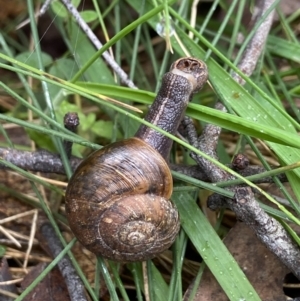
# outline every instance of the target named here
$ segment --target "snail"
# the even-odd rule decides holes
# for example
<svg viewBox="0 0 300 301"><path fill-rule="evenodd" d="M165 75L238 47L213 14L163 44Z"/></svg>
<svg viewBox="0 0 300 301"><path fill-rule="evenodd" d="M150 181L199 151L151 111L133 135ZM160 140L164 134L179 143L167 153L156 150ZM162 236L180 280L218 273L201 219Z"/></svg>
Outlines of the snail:
<svg viewBox="0 0 300 301"><path fill-rule="evenodd" d="M79 165L69 182L65 195L66 213L70 227L77 239L90 251L105 258L123 262L142 261L152 258L166 250L174 241L180 228L179 213L170 200L173 188L172 176L167 162L173 140L145 125L141 125L133 138L113 143L93 153ZM205 63L194 58L188 57L179 59L172 64L170 71L163 76L161 87L145 119L155 125L170 133L175 134L192 95L200 90L207 80L208 72Z"/></svg>

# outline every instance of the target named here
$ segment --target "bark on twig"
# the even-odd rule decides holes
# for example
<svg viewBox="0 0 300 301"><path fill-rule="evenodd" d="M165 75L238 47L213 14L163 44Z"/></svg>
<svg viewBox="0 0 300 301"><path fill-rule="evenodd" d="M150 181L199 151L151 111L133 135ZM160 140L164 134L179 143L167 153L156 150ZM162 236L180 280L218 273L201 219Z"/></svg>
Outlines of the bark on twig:
<svg viewBox="0 0 300 301"><path fill-rule="evenodd" d="M299 280L300 278L300 249L293 241L279 222L264 212L256 201L250 187L238 187L235 192L234 200L227 203L235 210L238 219L240 219L253 229L258 237L268 248L271 251L292 271Z"/></svg>
<svg viewBox="0 0 300 301"><path fill-rule="evenodd" d="M269 33L272 23L275 12L274 8L265 19L263 23L258 28L253 37L250 41L242 57L240 62L237 67L246 75L249 76L253 73L259 58L261 55ZM258 22L272 5L276 1L272 0L265 0L261 1L261 5L260 12L257 16L256 21ZM237 74L233 72L232 76L234 80L242 85L246 82Z"/></svg>
<svg viewBox="0 0 300 301"><path fill-rule="evenodd" d="M221 127L209 124L204 127L202 134L199 138L193 137L195 135L195 131L191 131L193 124L189 118L185 118L183 122L184 122L186 129L186 134L190 143L195 147L199 149L211 157L217 160L218 158L216 151L217 145L221 131ZM217 182L226 179L226 180L233 179L233 176L229 175L228 173L217 167L210 161L193 153L191 155L192 157L204 171L208 176L211 182ZM226 111L225 107L221 103L217 103L215 107L217 109L224 112Z"/></svg>
<svg viewBox="0 0 300 301"><path fill-rule="evenodd" d="M65 280L70 296L70 300L75 301L86 301L88 300L86 296L84 286L82 282L72 264L68 256L64 256L58 263L58 267L61 273ZM53 228L49 222L45 222L39 227L39 232L47 243L47 250L53 258L59 255L63 248L63 247L56 234Z"/></svg>
<svg viewBox="0 0 300 301"><path fill-rule="evenodd" d="M43 150L38 151L34 152L22 151L11 149L0 148L0 157L5 160L25 170L33 171L37 172L50 173L65 174L65 170L59 155L50 153L50 152ZM74 171L82 160L82 159L74 157L70 157L70 163L71 169ZM0 163L0 169L6 169L5 163Z"/></svg>

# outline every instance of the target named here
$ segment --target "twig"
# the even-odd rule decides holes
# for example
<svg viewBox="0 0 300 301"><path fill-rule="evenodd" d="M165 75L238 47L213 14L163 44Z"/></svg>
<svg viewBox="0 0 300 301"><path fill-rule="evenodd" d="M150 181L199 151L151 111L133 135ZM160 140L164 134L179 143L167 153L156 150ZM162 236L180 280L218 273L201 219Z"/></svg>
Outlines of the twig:
<svg viewBox="0 0 300 301"><path fill-rule="evenodd" d="M171 164L169 165L172 171L176 171L181 173L185 175L205 182L210 182L210 180L204 170L197 165L185 165ZM241 170L236 170L241 176L246 177L260 174L266 172L266 171L262 166L258 166L254 165ZM272 177L266 177L259 179L252 182L256 184L269 183L274 183L274 181ZM285 174L279 174L275 176L282 182L287 182L288 180ZM235 169L232 165L232 164L225 165L233 170Z"/></svg>
<svg viewBox="0 0 300 301"><path fill-rule="evenodd" d="M270 30L275 12L274 8L265 19L263 23L258 28L255 34L248 44L246 49L240 62L238 65L238 67L245 75L250 76L253 72L255 68L259 58L262 52ZM264 0L261 4L260 12L257 16L256 20L259 21L266 12L272 5L276 1L272 0ZM242 85L246 82L238 75L239 74L234 73L232 74L232 78Z"/></svg>
<svg viewBox="0 0 300 301"><path fill-rule="evenodd" d="M25 170L47 173L52 173L65 174L65 172L60 156L49 152L44 150L34 152L22 151L11 149L0 148L0 158L5 160ZM74 171L77 167L81 161L81 158L71 157L70 162L71 169ZM0 169L6 168L5 166L5 162L0 163Z"/></svg>
<svg viewBox="0 0 300 301"><path fill-rule="evenodd" d="M1 158L25 170L28 170L34 172L50 173L65 174L65 170L59 155L54 154L44 150L39 150L34 152L30 152L13 149L0 148L0 158ZM187 166L186 165L170 164L171 170L177 171L196 179L207 182L211 182L204 170L197 165ZM256 175L266 171L262 166L248 166L246 169L236 171L244 177ZM72 156L69 161L72 169L74 171L83 159ZM272 177L267 177L254 181L255 184L266 183L274 183ZM281 182L287 182L287 178L285 174L276 175ZM0 170L8 168L4 164L0 163ZM232 168L232 163L227 166Z"/></svg>
<svg viewBox="0 0 300 301"><path fill-rule="evenodd" d="M34 210L33 217L32 221L31 226L30 236L28 241L28 245L25 256L24 262L23 264L23 268L26 269L29 260L29 256L33 245L34 238L36 231L36 227L38 215L38 210Z"/></svg>
<svg viewBox="0 0 300 301"><path fill-rule="evenodd" d="M185 117L184 122L186 129L186 134L191 144L207 154L214 159L218 159L216 149L219 138L221 132L221 128L215 125L207 124L204 128L201 136L197 140L197 136L193 137L195 135L195 131L190 131L193 126L191 119ZM211 161L207 160L202 157L192 153L191 156L199 165L205 172L208 176L211 182L217 182L219 181L233 179L233 177L226 172L219 168L214 165ZM221 103L217 103L215 108L221 111L226 111L225 107Z"/></svg>
<svg viewBox="0 0 300 301"><path fill-rule="evenodd" d="M144 287L144 293L146 301L150 301L149 284L148 274L147 263L148 262L144 261L143 260L142 265Z"/></svg>
<svg viewBox="0 0 300 301"><path fill-rule="evenodd" d="M74 133L76 133L77 128L79 125L80 124L78 114L73 112L69 112L65 114L64 119L64 127ZM65 140L64 139L63 145L64 143L64 147L67 157L69 158L71 157L72 149L73 142Z"/></svg>
<svg viewBox="0 0 300 301"><path fill-rule="evenodd" d="M300 278L300 249L292 240L280 223L276 219L272 218L261 209L255 199L250 187L237 187L233 201L228 202L229 206L233 208L236 213L238 219L240 219L253 229L258 237L268 248L272 252L292 271L299 280Z"/></svg>
<svg viewBox="0 0 300 301"><path fill-rule="evenodd" d="M234 211L237 217L243 221L253 229L259 238L273 253L277 255L284 264L300 279L300 253L299 249L290 238L283 227L273 218L268 216L259 206L255 199L250 187L232 187L229 189L235 193L234 200L215 194L210 197L208 203L209 208L213 209L227 207ZM252 38L238 66L249 77L252 73L263 50L272 22L274 11L268 15L263 23L259 26L257 31ZM188 139L193 146L197 147L213 158L217 160L216 148L219 137L221 131L220 127L208 124L204 128L202 135L197 140L192 122L188 119L184 119L185 128L185 132ZM213 182L227 181L233 178L231 174L229 174L202 157L192 153L192 156L209 179ZM262 17L274 2L273 0L266 0L261 2L261 10L257 20ZM247 170L246 162L239 162L241 158L237 158L233 166L235 170L241 167ZM227 111L221 103L217 103L215 108L221 111ZM245 82L238 76L233 73L233 77L238 83L242 84Z"/></svg>
<svg viewBox="0 0 300 301"><path fill-rule="evenodd" d="M53 0L45 0L45 1L41 8L39 12L39 16L40 16L44 14L45 14L48 9L50 5Z"/></svg>
<svg viewBox="0 0 300 301"><path fill-rule="evenodd" d="M197 7L200 0L193 0L193 2L191 8L191 12L190 23L193 28L195 28L197 15ZM192 39L193 39L194 35L192 32L189 32L189 38Z"/></svg>
<svg viewBox="0 0 300 301"><path fill-rule="evenodd" d="M80 27L94 45L97 50L101 49L103 45L102 44L87 24L82 18L76 8L75 8L70 0L61 0L61 1L67 9L72 16L73 16ZM110 55L108 51L105 51L102 55L108 64L120 78L123 83L129 87L132 88L136 89L137 88L134 84L129 78L128 76L112 57Z"/></svg>
<svg viewBox="0 0 300 301"><path fill-rule="evenodd" d="M84 286L82 282L72 264L68 256L64 256L58 263L58 267L61 273L65 280L70 296L70 300L75 301L87 301L87 296L86 298ZM51 256L54 258L59 255L63 248L61 243L56 235L54 230L50 223L46 221L39 228L39 232L44 239L47 243L46 251L50 252Z"/></svg>

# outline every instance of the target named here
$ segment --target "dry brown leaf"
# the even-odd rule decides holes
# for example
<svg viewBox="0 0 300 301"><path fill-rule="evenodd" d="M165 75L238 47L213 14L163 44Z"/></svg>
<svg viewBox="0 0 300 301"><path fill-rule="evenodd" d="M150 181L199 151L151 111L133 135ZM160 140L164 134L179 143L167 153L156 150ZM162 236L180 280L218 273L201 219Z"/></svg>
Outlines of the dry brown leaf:
<svg viewBox="0 0 300 301"><path fill-rule="evenodd" d="M7 295L4 294L4 292L0 294L0 300L11 301L12 301L16 298L13 297L13 295L17 295L17 289L14 283L10 283L12 284L8 284L2 285L0 286L1 290L7 292ZM8 282L12 281L12 276L9 270L8 264L6 258L2 258L0 264L0 281L1 283Z"/></svg>
<svg viewBox="0 0 300 301"><path fill-rule="evenodd" d="M29 301L33 300L38 301L62 300L66 301L70 300L68 290L65 284L65 282L58 269L59 268L54 268L23 300L25 301ZM43 271L46 267L48 265L44 263L40 263L31 270L26 276L22 282L21 286L23 290L27 288Z"/></svg>
<svg viewBox="0 0 300 301"><path fill-rule="evenodd" d="M235 259L262 300L267 301L278 301L287 300L282 288L284 276L290 271L257 239L257 238L251 229L241 222L237 222L235 226L230 231L224 240L224 243ZM229 300L211 272L207 268L203 274L202 280L195 297L193 301L210 301L212 300L225 301ZM186 292L184 300L188 300L189 293L192 286Z"/></svg>

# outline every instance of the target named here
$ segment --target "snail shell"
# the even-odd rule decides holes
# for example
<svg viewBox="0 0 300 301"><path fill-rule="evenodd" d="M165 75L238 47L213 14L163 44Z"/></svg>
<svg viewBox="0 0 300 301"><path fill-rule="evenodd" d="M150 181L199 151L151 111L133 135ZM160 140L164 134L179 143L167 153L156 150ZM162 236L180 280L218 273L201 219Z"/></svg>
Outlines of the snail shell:
<svg viewBox="0 0 300 301"><path fill-rule="evenodd" d="M152 258L165 250L173 243L180 228L179 218L177 210L169 200L173 190L172 178L169 168L165 160L157 151L142 140L136 138L132 138L111 144L93 153L79 165L69 183L66 193L66 211L71 229L80 242L88 249L97 255L118 261L141 261Z"/></svg>

